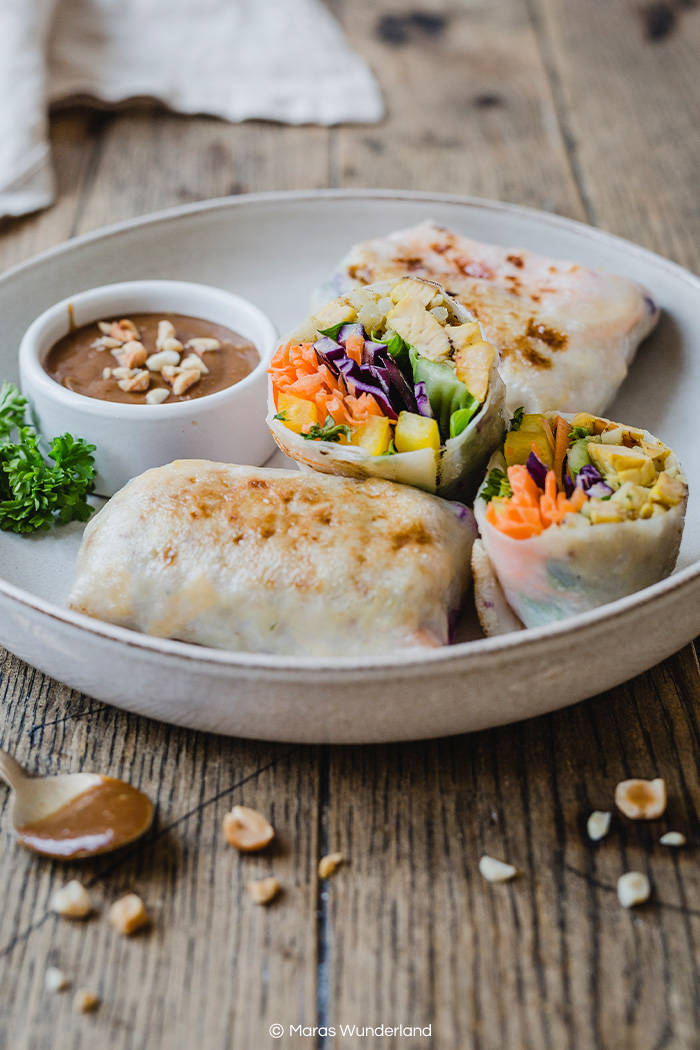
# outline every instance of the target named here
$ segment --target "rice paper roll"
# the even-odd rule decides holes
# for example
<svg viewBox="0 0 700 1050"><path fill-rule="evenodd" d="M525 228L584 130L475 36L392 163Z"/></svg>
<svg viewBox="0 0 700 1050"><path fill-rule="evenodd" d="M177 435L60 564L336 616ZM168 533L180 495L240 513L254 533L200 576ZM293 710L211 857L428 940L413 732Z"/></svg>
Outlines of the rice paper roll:
<svg viewBox="0 0 700 1050"><path fill-rule="evenodd" d="M687 501L687 482L676 454L647 431L583 413L571 417L553 413L525 415L518 414L500 452L494 453L474 506L484 548L508 605L527 628L544 625L606 604L658 582L673 571L680 547ZM474 583L483 627L489 633L500 633L493 621L494 603L486 593L486 584Z"/></svg>
<svg viewBox="0 0 700 1050"><path fill-rule="evenodd" d="M145 633L223 649L290 655L329 657L385 653L397 649L447 645L470 581L470 551L477 531L471 509L446 502L414 489L381 480L360 482L345 478L199 461L178 461L140 475L114 496L87 524L78 558L75 581L68 600L69 607L87 615Z"/></svg>
<svg viewBox="0 0 700 1050"><path fill-rule="evenodd" d="M279 447L303 468L356 478L378 477L414 486L449 499L472 500L490 454L501 441L505 427L505 389L497 369L498 355L477 321L436 283L412 278L401 278L354 290L326 304L297 327L278 348L269 370L268 424Z"/></svg>

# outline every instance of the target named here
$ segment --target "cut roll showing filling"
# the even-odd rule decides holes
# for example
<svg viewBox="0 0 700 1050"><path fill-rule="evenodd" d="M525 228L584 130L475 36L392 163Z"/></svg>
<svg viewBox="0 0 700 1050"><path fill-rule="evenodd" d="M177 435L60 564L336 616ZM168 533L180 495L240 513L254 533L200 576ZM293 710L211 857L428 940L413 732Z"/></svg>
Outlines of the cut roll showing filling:
<svg viewBox="0 0 700 1050"><path fill-rule="evenodd" d="M503 384L498 372L496 349L484 339L480 325L436 283L405 277L356 290L330 302L306 320L278 347L270 366L268 424L279 447L303 466L322 472L364 478L373 476L410 484L446 498L465 500L473 495L490 454L501 440L505 424Z"/></svg>
<svg viewBox="0 0 700 1050"><path fill-rule="evenodd" d="M474 507L483 545L509 607L527 627L536 627L600 606L658 582L673 571L680 546L687 500L687 482L675 453L648 432L584 413L571 417L553 413L524 415L519 411L514 418L501 451L493 454ZM497 615L486 615L484 602L490 600L477 579L475 585L477 606L485 633L500 633Z"/></svg>

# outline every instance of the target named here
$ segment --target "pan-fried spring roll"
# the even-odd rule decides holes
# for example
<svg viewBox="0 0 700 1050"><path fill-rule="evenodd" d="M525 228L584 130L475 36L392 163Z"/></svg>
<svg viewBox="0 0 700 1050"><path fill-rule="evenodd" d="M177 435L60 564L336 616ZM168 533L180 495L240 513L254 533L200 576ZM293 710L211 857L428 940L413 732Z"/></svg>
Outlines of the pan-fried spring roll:
<svg viewBox="0 0 700 1050"><path fill-rule="evenodd" d="M491 453L500 442L505 428L504 387L497 369L497 354L474 319L438 285L410 277L355 290L329 303L301 324L279 347L271 363L267 420L278 447L301 464L318 471L359 478L376 476L413 485L449 499L471 499Z"/></svg>
<svg viewBox="0 0 700 1050"><path fill-rule="evenodd" d="M471 511L410 488L375 479L364 483L337 477L197 461L178 461L140 475L114 496L88 524L78 558L76 578L68 600L69 607L93 617L160 637L169 637L223 649L294 655L337 656L384 653L393 649L447 645L470 579L470 551L477 530Z"/></svg>
<svg viewBox="0 0 700 1050"><path fill-rule="evenodd" d="M687 499L687 482L675 453L648 432L584 413L566 417L553 413L524 415L518 412L501 452L494 454L474 507L484 547L508 603L527 628L542 625L603 605L655 583L673 572L680 545ZM491 633L498 633L489 617L482 615L482 626ZM477 609L494 608L494 602L481 602L477 593ZM486 579L482 566L475 565L480 579Z"/></svg>

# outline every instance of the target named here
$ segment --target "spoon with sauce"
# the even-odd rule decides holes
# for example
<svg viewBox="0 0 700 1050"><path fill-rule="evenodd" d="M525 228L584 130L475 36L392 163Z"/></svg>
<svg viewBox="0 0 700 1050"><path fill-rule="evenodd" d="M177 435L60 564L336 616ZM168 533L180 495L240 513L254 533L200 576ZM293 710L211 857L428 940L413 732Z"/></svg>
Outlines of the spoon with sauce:
<svg viewBox="0 0 700 1050"><path fill-rule="evenodd" d="M153 803L144 793L125 782L112 777L88 773L63 774L45 777L33 777L7 752L0 750L0 779L4 780L14 793L12 817L19 843L42 855L65 860L92 856L119 848L134 841L146 832L152 824L154 813Z"/></svg>

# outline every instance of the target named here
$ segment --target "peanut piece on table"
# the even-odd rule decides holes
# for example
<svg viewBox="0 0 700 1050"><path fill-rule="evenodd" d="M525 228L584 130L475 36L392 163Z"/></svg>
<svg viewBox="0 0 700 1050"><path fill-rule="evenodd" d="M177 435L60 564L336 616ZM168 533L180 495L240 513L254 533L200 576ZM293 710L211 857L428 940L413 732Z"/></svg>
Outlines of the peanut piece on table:
<svg viewBox="0 0 700 1050"><path fill-rule="evenodd" d="M633 871L624 874L618 879L617 888L618 898L623 907L629 908L648 900L651 890L649 880L645 874Z"/></svg>
<svg viewBox="0 0 700 1050"><path fill-rule="evenodd" d="M479 862L479 870L483 877L488 881L493 883L509 881L518 874L518 869L512 865L483 854Z"/></svg>
<svg viewBox="0 0 700 1050"><path fill-rule="evenodd" d="M344 861L343 856L339 851L325 856L320 860L318 868L319 878L326 879L333 875Z"/></svg>
<svg viewBox="0 0 700 1050"><path fill-rule="evenodd" d="M649 820L656 819L662 815L666 808L667 798L665 781L660 777L653 780L633 779L620 782L615 789L615 803L624 815L631 819L644 819Z"/></svg>
<svg viewBox="0 0 700 1050"><path fill-rule="evenodd" d="M607 835L610 827L611 819L611 812L595 811L590 814L587 823L587 831L589 838L593 841L599 841Z"/></svg>
<svg viewBox="0 0 700 1050"><path fill-rule="evenodd" d="M267 846L274 836L274 830L264 816L258 812L250 808L235 805L231 811L224 816L223 828L225 837L228 843L243 852L250 852L257 851Z"/></svg>
<svg viewBox="0 0 700 1050"><path fill-rule="evenodd" d="M55 891L51 898L49 906L51 910L65 917L74 918L84 918L90 914L92 908L88 892L82 884L76 880L72 880L63 887Z"/></svg>
<svg viewBox="0 0 700 1050"><path fill-rule="evenodd" d="M62 971L56 967L49 967L46 972L45 977L45 987L47 991L54 993L66 990L70 986L70 982Z"/></svg>
<svg viewBox="0 0 700 1050"><path fill-rule="evenodd" d="M110 908L108 914L109 921L116 930L127 937L150 923L150 918L140 897L134 893L126 895L115 902Z"/></svg>
<svg viewBox="0 0 700 1050"><path fill-rule="evenodd" d="M279 884L277 879L273 877L270 877L259 880L247 882L246 888L253 901L259 905L264 905L270 903L277 895L279 891Z"/></svg>
<svg viewBox="0 0 700 1050"><path fill-rule="evenodd" d="M99 997L92 991L88 989L81 989L76 994L73 1001L73 1005L76 1012L83 1013L91 1012L96 1009L100 1002Z"/></svg>

